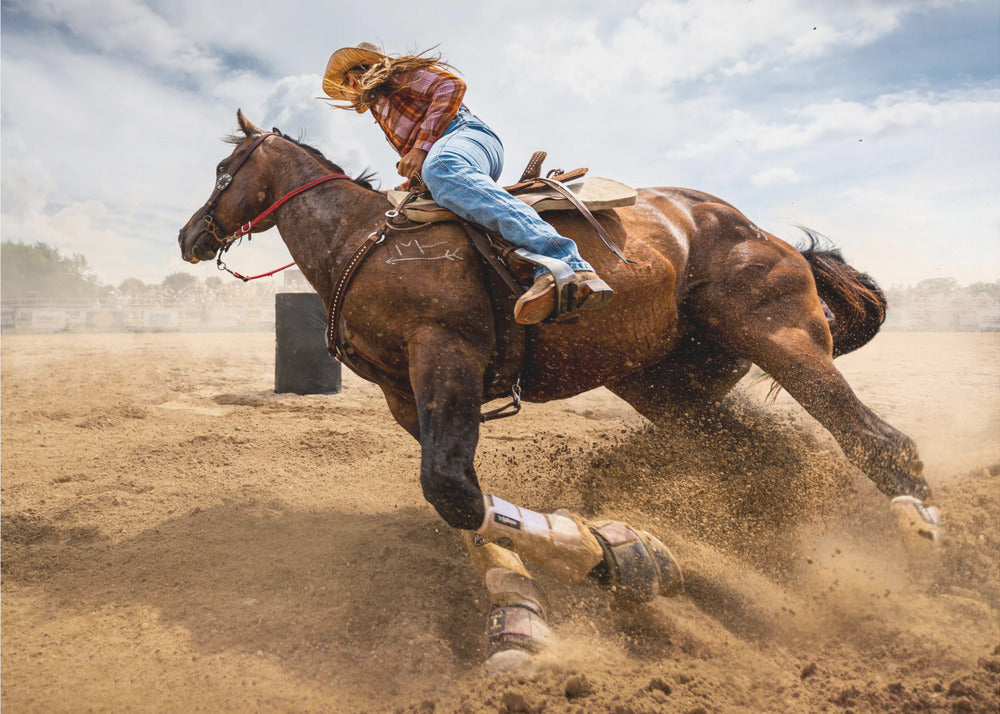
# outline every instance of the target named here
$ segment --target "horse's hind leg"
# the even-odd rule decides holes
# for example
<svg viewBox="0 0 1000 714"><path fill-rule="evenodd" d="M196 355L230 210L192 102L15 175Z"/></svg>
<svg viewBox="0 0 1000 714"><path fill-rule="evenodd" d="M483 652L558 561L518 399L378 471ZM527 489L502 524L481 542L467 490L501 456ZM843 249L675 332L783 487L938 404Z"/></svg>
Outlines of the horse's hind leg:
<svg viewBox="0 0 1000 714"><path fill-rule="evenodd" d="M694 317L718 341L743 358L758 365L773 378L836 438L849 460L865 472L882 492L891 497L910 496L925 498L929 493L915 445L911 439L882 420L860 401L832 362L832 340L808 264L797 251L778 241L769 240L744 221L733 221L729 235L743 240L718 240L718 254L706 258L716 275L689 300Z"/></svg>
<svg viewBox="0 0 1000 714"><path fill-rule="evenodd" d="M828 429L840 445L848 459L868 475L877 487L890 498L901 496L915 496L922 499L929 496L929 489L922 475L923 466L914 443L911 439L880 418L859 399L834 365L829 352L815 336L816 326L811 328L808 324L740 338L744 353L770 375L815 418ZM809 322L818 322L823 317L811 316Z"/></svg>

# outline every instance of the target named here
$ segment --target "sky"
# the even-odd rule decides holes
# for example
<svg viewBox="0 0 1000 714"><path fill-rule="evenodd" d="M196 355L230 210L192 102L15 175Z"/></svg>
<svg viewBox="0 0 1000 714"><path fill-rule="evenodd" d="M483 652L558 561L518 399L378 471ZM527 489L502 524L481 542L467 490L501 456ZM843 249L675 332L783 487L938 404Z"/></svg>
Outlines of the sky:
<svg viewBox="0 0 1000 714"><path fill-rule="evenodd" d="M301 137L353 174L374 168L384 189L398 184L393 152L370 116L332 109L321 100L321 75L333 50L367 40L396 55L436 47L469 84L465 103L502 137L506 152L505 184L514 182L535 149L549 152L546 168L583 168L637 186L686 186L711 193L733 204L760 226L794 243L805 225L829 237L851 262L887 287L910 285L927 278L953 277L963 284L1000 279L1000 5L994 0L509 0L501 2L417 2L310 0L287 3L184 0L2 0L0 23L0 229L4 240L48 243L68 255L82 253L98 280L115 286L129 276L153 283L178 270L204 277L217 274L212 264L187 265L180 259L176 232L212 192L215 165L232 150L219 138L236 130L237 107L256 125ZM240 272L265 271L291 260L274 229L229 252L227 262Z"/></svg>

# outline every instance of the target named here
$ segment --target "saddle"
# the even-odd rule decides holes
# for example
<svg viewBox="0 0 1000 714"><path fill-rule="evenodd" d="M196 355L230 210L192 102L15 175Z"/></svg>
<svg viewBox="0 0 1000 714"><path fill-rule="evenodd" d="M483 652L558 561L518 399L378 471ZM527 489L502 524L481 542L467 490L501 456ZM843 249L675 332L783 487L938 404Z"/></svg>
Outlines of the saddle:
<svg viewBox="0 0 1000 714"><path fill-rule="evenodd" d="M624 262L630 263L592 212L634 205L639 194L635 189L612 179L592 177L583 179L589 169L580 168L565 172L560 169L551 170L545 177L541 177L541 166L547 155L545 151L536 151L518 181L504 189L541 213L545 211L577 211L586 218L607 248ZM386 215L390 218L387 225L398 230L405 224L420 228L430 223L453 221L463 225L475 247L518 297L524 291L521 283L528 282L538 266L552 273L560 292L574 274L560 261L519 248L480 226L469 223L435 202L423 185L419 184L409 191L389 190L387 196L394 208Z"/></svg>
<svg viewBox="0 0 1000 714"><path fill-rule="evenodd" d="M535 152L518 182L503 188L540 213L548 211L578 210L581 204L591 212L634 205L638 195L636 190L620 182L600 177L585 177L589 169L580 168L565 172L559 169L551 170L545 177L541 177L541 166L547 154L540 151ZM402 212L407 219L415 223L429 223L459 220L457 216L446 208L439 206L424 190L414 197L409 191L391 190L386 194L394 207Z"/></svg>

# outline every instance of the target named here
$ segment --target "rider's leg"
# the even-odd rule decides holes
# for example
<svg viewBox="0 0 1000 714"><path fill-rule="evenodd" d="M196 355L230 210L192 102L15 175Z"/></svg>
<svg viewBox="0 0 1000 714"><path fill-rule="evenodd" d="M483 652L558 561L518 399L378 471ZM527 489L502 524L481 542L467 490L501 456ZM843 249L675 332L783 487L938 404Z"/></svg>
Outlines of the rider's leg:
<svg viewBox="0 0 1000 714"><path fill-rule="evenodd" d="M614 293L594 272L592 266L582 258L574 241L560 235L531 208L495 183L503 167L503 147L499 140L485 124L464 112L454 122L447 133L432 146L423 164L422 177L437 202L457 215L499 234L515 245L537 255L562 261L573 271L572 283L580 288L580 297L573 299L569 309L593 309L606 303ZM555 306L555 282L543 267L536 272L536 282L514 309L519 321L532 324L546 318Z"/></svg>
<svg viewBox="0 0 1000 714"><path fill-rule="evenodd" d="M575 242L560 235L532 209L496 184L503 167L503 147L500 141L485 124L464 112L431 148L423 164L422 177L437 203L462 217L499 234L512 243L533 252L563 261L575 271L594 269L580 256Z"/></svg>

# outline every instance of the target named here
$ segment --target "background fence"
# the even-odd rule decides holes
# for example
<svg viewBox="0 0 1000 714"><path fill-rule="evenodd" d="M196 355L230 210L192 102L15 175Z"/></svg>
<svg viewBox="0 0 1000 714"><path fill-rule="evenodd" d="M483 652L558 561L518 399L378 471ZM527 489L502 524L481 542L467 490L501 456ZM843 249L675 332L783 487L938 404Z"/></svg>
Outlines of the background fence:
<svg viewBox="0 0 1000 714"><path fill-rule="evenodd" d="M99 300L53 300L35 296L3 301L0 328L6 332L120 332L223 331L273 331L275 324L275 293L311 292L311 288L298 271L290 270L280 276L247 283L236 281L209 284L199 283L177 295L156 286L139 295L125 295L117 292ZM912 287L886 289L889 308L884 329L922 331L1000 331L1000 284L982 284L966 287L955 286L953 281L931 280Z"/></svg>

